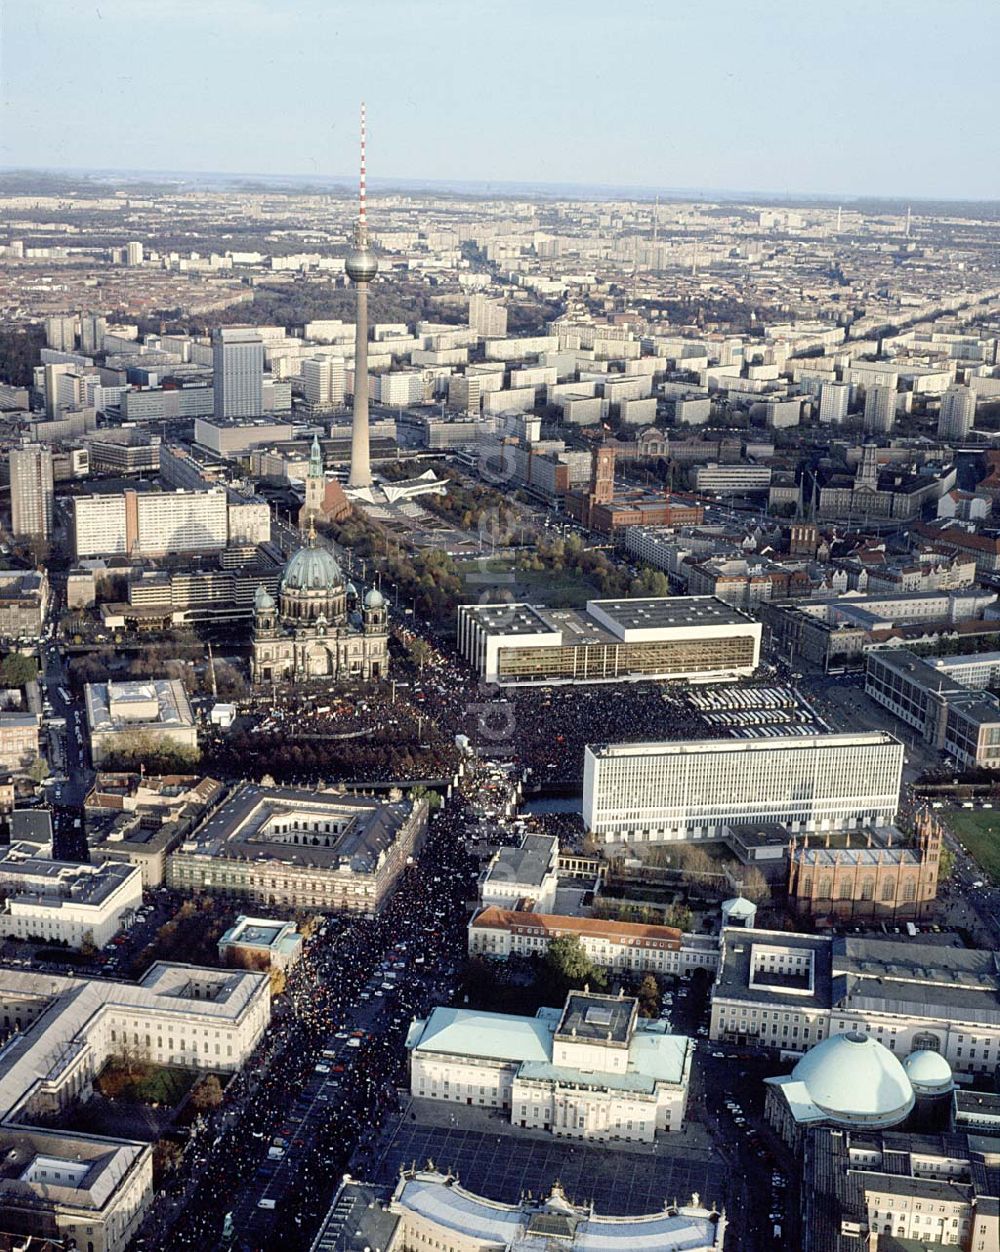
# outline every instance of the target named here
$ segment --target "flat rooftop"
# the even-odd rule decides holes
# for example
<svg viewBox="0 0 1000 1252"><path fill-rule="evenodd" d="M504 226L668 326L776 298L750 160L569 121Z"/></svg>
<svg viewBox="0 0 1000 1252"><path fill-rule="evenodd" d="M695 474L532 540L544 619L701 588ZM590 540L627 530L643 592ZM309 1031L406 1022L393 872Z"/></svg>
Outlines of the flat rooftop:
<svg viewBox="0 0 1000 1252"><path fill-rule="evenodd" d="M556 609L524 603L462 605L460 611L472 619L489 635L507 637L549 634L561 636L565 645L580 644L621 643L631 631L668 631L698 627L725 627L753 625L752 620L740 611L711 596L680 596L589 601L585 609Z"/></svg>
<svg viewBox="0 0 1000 1252"><path fill-rule="evenodd" d="M901 743L890 733L883 731L818 735L809 736L779 736L764 739L732 740L725 739L622 743L596 743L587 745L587 751L603 758L665 756L717 753L757 753L769 751L786 751L793 749L808 751L825 750L838 751L851 747L871 747L879 745L894 745L902 749Z"/></svg>
<svg viewBox="0 0 1000 1252"><path fill-rule="evenodd" d="M584 992L570 992L555 1034L581 1040L591 1040L626 1045L629 1040L631 1027L636 1010L635 999L591 994Z"/></svg>
<svg viewBox="0 0 1000 1252"><path fill-rule="evenodd" d="M551 836L529 834L524 836L520 847L500 849L494 862L487 872L487 879L499 882L510 882L538 887L542 884L553 857L553 844L558 842Z"/></svg>
<svg viewBox="0 0 1000 1252"><path fill-rule="evenodd" d="M187 854L252 861L269 860L295 863L331 870L343 869L358 873L375 873L381 855L391 847L414 808L410 800L390 801L338 792L279 787L267 788L248 783L239 785L215 811L187 839L180 850ZM321 838L312 839L320 821L326 828Z"/></svg>

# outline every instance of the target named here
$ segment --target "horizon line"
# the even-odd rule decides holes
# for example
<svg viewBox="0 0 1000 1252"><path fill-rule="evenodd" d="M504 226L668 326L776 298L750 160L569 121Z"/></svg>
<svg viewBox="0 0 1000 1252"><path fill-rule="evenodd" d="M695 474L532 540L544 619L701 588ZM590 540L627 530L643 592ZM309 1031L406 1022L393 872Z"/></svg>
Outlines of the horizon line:
<svg viewBox="0 0 1000 1252"><path fill-rule="evenodd" d="M712 200L740 201L762 199L788 200L800 199L820 204L843 205L860 202L888 203L1000 205L1000 197L912 195L905 193L842 193L814 191L753 189L535 180L427 178L409 176L368 178L368 185L387 190L416 190L433 188L458 194L475 187L481 190L469 194L483 195L491 188L519 191L523 197L541 196L585 201L587 192L597 193L591 199L617 198L643 200L658 196L688 200L697 197ZM241 172L40 165L0 165L0 178L11 175L71 175L87 182L100 182L114 176L123 180L152 179L160 181L245 180L308 186L321 185L349 188L356 186L356 176L343 174L265 173L250 171Z"/></svg>

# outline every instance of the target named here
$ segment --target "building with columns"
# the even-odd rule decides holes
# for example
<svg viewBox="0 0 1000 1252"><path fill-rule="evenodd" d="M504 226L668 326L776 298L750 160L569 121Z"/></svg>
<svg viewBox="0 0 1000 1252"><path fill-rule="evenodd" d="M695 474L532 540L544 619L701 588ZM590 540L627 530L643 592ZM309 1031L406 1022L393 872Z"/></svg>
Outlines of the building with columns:
<svg viewBox="0 0 1000 1252"><path fill-rule="evenodd" d="M297 682L320 678L376 680L387 678L389 661L387 605L381 593L372 587L358 606L356 592L346 584L338 562L330 550L317 544L312 531L306 545L291 556L280 579L277 602L264 587L258 588L254 604L251 673L254 684L288 681Z"/></svg>
<svg viewBox="0 0 1000 1252"><path fill-rule="evenodd" d="M562 1010L542 1008L534 1018L440 1007L412 1023L407 1039L410 1060L412 1096L502 1110L514 1125L575 1139L653 1143L658 1132L678 1131L683 1124L693 1052L691 1039L667 1034L663 1023L639 1018L636 998L571 991Z"/></svg>

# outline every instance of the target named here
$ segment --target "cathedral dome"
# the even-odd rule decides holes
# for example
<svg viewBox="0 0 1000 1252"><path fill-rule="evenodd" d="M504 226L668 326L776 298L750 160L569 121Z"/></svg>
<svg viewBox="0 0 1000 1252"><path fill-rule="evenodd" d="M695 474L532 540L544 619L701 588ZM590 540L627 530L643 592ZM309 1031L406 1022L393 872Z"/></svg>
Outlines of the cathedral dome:
<svg viewBox="0 0 1000 1252"><path fill-rule="evenodd" d="M319 590L333 591L342 588L344 580L342 572L332 553L327 548L307 546L300 549L293 555L286 565L281 584L283 591L294 590L306 591Z"/></svg>
<svg viewBox="0 0 1000 1252"><path fill-rule="evenodd" d="M364 599L364 607L371 609L378 609L384 607L385 601L381 592L377 589L373 587L366 595Z"/></svg>
<svg viewBox="0 0 1000 1252"><path fill-rule="evenodd" d="M262 583L256 589L254 600L254 607L256 612L265 612L275 609L275 601Z"/></svg>

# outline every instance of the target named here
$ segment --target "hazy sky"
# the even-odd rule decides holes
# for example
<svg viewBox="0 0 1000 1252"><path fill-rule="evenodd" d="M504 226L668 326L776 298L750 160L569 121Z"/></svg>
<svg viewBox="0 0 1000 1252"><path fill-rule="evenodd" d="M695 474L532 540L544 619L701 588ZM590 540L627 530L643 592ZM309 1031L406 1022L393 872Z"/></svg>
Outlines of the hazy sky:
<svg viewBox="0 0 1000 1252"><path fill-rule="evenodd" d="M356 165L357 105L364 96L369 110L369 170L374 178L513 181L915 197L1000 198L1000 152L996 102L1000 5L994 0L256 0L0 0L0 166L209 171L318 175L349 175Z"/></svg>

